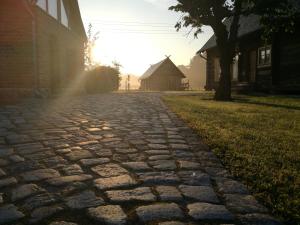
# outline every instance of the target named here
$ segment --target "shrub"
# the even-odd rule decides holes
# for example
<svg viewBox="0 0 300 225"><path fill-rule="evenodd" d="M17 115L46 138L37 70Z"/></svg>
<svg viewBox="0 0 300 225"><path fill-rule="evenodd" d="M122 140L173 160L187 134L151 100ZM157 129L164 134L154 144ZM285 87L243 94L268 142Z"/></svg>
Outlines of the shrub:
<svg viewBox="0 0 300 225"><path fill-rule="evenodd" d="M86 79L85 86L87 93L99 93L117 91L119 88L120 79L119 74L120 74L119 69L108 66L99 66L91 70L86 73Z"/></svg>

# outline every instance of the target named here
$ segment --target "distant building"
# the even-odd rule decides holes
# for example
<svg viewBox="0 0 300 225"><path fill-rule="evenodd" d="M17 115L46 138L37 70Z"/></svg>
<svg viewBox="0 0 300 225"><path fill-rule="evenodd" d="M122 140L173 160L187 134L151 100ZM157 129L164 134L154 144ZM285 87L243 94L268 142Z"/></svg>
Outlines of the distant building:
<svg viewBox="0 0 300 225"><path fill-rule="evenodd" d="M299 28L294 34L280 33L275 34L273 39L269 45L266 45L262 39L262 28L260 24L260 17L253 15L241 18L238 38L238 42L236 46L237 52L231 69L232 73L232 88L239 91L249 90L262 91L300 92L300 76L299 72L300 58L300 32ZM212 35L212 38L198 51L198 55L206 51L207 57L206 90L216 89L218 85L220 76L219 54L216 44L216 37Z"/></svg>
<svg viewBox="0 0 300 225"><path fill-rule="evenodd" d="M0 0L0 101L10 101L33 95L34 92L55 94L68 85L75 77L79 72L84 70L84 44L86 37L77 0Z"/></svg>
<svg viewBox="0 0 300 225"><path fill-rule="evenodd" d="M160 62L151 66L143 75L140 79L141 81L141 90L152 91L173 91L182 90L183 88L182 80L186 77L185 76L176 66L170 59L168 56L167 58Z"/></svg>
<svg viewBox="0 0 300 225"><path fill-rule="evenodd" d="M186 66L185 65L181 65L177 67L183 72L186 77L186 79L184 79L184 81L189 83L189 86L190 90L203 90L206 84L206 60L202 58L198 55L196 55L191 59L190 64Z"/></svg>

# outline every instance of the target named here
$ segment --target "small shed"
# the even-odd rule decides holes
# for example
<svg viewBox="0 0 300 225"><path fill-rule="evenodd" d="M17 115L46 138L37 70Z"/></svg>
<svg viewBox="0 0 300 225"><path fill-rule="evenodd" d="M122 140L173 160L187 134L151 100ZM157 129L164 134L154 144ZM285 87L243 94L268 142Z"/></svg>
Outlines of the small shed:
<svg viewBox="0 0 300 225"><path fill-rule="evenodd" d="M140 79L141 81L141 90L148 91L176 91L183 90L182 79L186 78L185 77L185 76L170 59L168 56L167 58L153 65L151 65L149 69L144 73Z"/></svg>

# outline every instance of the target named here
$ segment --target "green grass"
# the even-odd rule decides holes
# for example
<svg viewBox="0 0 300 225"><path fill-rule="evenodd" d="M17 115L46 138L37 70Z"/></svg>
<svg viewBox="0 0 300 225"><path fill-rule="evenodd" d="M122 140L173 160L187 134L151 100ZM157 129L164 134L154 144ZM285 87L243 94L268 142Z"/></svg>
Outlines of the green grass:
<svg viewBox="0 0 300 225"><path fill-rule="evenodd" d="M241 179L250 189L261 202L268 207L271 211L289 224L300 224L300 97L273 96L234 96L235 100L232 102L216 102L212 100L212 93L203 93L196 96L191 96L165 95L164 99L168 106L192 127L204 140L220 158L228 170L236 177Z"/></svg>

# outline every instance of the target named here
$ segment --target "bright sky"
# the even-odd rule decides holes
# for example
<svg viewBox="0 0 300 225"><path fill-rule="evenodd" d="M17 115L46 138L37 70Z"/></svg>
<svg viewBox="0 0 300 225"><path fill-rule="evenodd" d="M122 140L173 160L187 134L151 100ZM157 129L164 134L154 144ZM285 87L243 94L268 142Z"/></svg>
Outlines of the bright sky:
<svg viewBox="0 0 300 225"><path fill-rule="evenodd" d="M95 58L100 64L110 65L113 60L118 61L123 66L122 73L140 76L144 73L149 66L165 58L165 55L170 55L175 64L180 65L188 65L190 60L208 39L212 33L207 27L204 33L199 35L198 39L194 39L192 32L187 38L188 29L176 33L174 26L182 14L169 11L168 7L176 4L176 0L79 0L81 12L85 27L87 28L89 23L93 23L93 33L100 32L94 53Z"/></svg>

